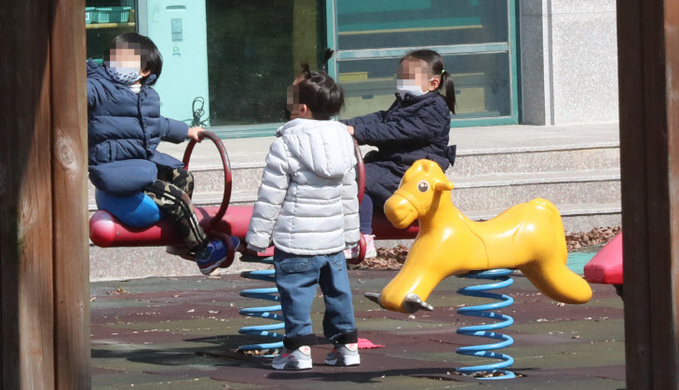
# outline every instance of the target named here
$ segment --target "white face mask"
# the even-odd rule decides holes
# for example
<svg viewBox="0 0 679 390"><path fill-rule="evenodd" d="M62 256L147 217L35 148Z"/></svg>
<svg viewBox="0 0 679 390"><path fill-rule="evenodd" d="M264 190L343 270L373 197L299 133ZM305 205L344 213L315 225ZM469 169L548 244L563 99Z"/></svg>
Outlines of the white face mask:
<svg viewBox="0 0 679 390"><path fill-rule="evenodd" d="M117 81L123 84L130 85L139 80L143 77L140 73L139 69L134 67L130 67L118 66L120 64L115 62L110 62L107 68L109 75Z"/></svg>
<svg viewBox="0 0 679 390"><path fill-rule="evenodd" d="M415 80L407 79L397 79L397 88L396 88L402 99L404 99L406 95L410 95L412 97L417 97L426 93L422 90L420 85L415 84Z"/></svg>

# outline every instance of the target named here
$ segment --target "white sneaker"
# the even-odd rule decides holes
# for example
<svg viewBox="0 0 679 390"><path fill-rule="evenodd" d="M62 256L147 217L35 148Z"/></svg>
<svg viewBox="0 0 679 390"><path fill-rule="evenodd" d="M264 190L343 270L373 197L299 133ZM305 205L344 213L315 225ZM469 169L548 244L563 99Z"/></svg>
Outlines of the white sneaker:
<svg viewBox="0 0 679 390"><path fill-rule="evenodd" d="M358 343L350 343L348 344L336 344L331 352L326 355L325 362L327 365L338 366L354 366L360 364L360 357L358 351Z"/></svg>
<svg viewBox="0 0 679 390"><path fill-rule="evenodd" d="M274 358L272 364L273 368L279 370L303 370L312 368L312 360L310 354L310 346L301 346L293 351L283 347L282 353Z"/></svg>
<svg viewBox="0 0 679 390"><path fill-rule="evenodd" d="M373 258L377 257L377 254L374 241L374 235L370 234L363 234L364 239L366 244L366 249L365 258Z"/></svg>

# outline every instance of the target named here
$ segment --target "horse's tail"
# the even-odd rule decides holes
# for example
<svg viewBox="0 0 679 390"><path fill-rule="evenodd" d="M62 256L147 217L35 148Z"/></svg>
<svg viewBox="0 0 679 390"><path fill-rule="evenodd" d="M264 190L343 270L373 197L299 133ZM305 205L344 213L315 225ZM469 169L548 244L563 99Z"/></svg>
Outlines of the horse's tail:
<svg viewBox="0 0 679 390"><path fill-rule="evenodd" d="M551 298L561 302L570 303L585 303L591 298L592 292L587 282L581 277L567 268L567 248L561 215L555 205L547 200L538 198L528 202L538 210L543 210L550 215L552 222L552 228L550 234L552 238L549 242L554 245L553 250L548 251L549 255L524 267L519 267L522 271L533 283L537 288Z"/></svg>

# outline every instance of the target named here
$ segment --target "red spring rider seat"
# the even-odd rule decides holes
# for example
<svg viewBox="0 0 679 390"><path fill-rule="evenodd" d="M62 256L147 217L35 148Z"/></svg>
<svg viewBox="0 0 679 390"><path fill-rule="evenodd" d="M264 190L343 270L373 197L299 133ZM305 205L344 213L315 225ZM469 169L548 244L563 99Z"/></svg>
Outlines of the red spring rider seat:
<svg viewBox="0 0 679 390"><path fill-rule="evenodd" d="M95 245L102 247L146 246L174 246L181 245L183 241L172 222L162 218L162 213L154 202L142 192L125 197L113 196L97 189L95 196L99 209L90 220L90 238ZM208 237L222 240L227 247L228 256L221 268L226 268L232 264L236 248L229 236L244 238L251 214L241 215L248 210L232 213L229 219L225 216L230 199L232 182L231 171L227 153L221 140L212 132L202 132L200 138L210 138L218 149L223 164L225 187L221 207L195 208L196 214ZM192 140L188 145L183 158L187 171L191 154L196 142ZM245 221L233 224L227 221ZM191 256L186 259L194 260Z"/></svg>
<svg viewBox="0 0 679 390"><path fill-rule="evenodd" d="M623 296L623 237L621 232L610 241L585 265L584 270L585 279L590 283L609 284L614 285L619 295Z"/></svg>

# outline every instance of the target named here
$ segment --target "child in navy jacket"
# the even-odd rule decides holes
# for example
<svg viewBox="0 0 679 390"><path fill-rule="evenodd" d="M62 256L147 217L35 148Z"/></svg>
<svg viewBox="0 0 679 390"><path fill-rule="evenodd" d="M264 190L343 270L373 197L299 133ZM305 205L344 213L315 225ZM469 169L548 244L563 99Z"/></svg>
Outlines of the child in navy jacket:
<svg viewBox="0 0 679 390"><path fill-rule="evenodd" d="M131 195L142 191L152 199L164 213L173 219L185 240L185 247L171 248L167 251L176 254L194 254L201 272L207 274L227 260L226 246L220 241L209 241L195 216L190 198L193 190L193 176L184 169L181 161L155 150L162 139L177 143L187 139L200 140L199 134L205 130L197 126L190 128L185 123L160 116L160 98L152 86L162 71L162 58L155 44L147 37L134 33L124 33L113 39L105 66L100 66L89 60L87 66L88 126L89 158L89 178L97 189L116 196Z"/></svg>
<svg viewBox="0 0 679 390"><path fill-rule="evenodd" d="M455 90L452 78L446 71L443 59L437 52L430 50L417 50L407 54L401 58L397 73L397 99L387 111L382 111L343 121L359 144L375 145L379 150L368 152L364 158L366 175L365 192L360 208L361 231L367 243L366 257L376 257L372 233L372 221L373 207L382 207L388 198L395 192L405 171L418 159L427 159L437 162L444 171L455 161L455 145L449 146L450 114L455 112ZM357 256L358 249L354 248L345 253L349 258ZM445 93L445 97L439 93L442 88Z"/></svg>

